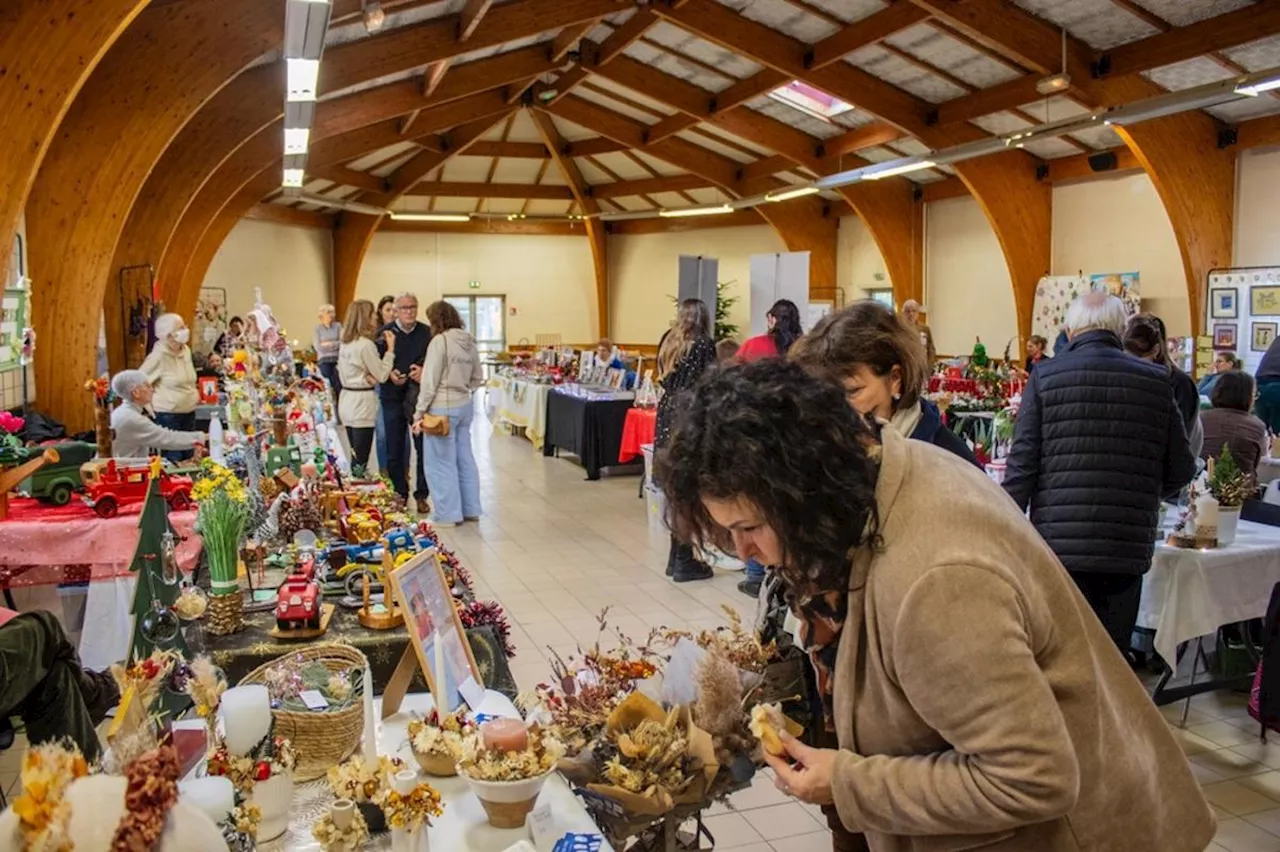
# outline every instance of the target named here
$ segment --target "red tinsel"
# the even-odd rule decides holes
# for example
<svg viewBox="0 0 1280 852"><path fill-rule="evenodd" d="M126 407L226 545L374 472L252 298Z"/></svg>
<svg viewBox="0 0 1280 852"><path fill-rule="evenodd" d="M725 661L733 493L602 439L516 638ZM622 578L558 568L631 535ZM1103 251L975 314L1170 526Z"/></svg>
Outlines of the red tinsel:
<svg viewBox="0 0 1280 852"><path fill-rule="evenodd" d="M515 649L510 637L510 624L501 605L495 601L476 601L458 606L459 617L464 627L469 628L488 625L493 627L500 640L505 656L511 658L515 656Z"/></svg>

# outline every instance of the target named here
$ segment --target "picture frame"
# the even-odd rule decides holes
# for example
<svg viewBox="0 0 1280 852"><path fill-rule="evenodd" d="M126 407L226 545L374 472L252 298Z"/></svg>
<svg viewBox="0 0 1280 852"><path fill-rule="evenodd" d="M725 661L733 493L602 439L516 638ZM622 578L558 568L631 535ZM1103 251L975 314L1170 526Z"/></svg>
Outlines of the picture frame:
<svg viewBox="0 0 1280 852"><path fill-rule="evenodd" d="M388 574L388 581L402 612L409 640L432 695L442 713L454 711L465 702L464 693L470 687L469 678L480 691L484 688L482 675L471 650L436 550L431 547Z"/></svg>
<svg viewBox="0 0 1280 852"><path fill-rule="evenodd" d="M1280 286L1272 285L1258 285L1250 287L1250 303L1252 316L1280 316Z"/></svg>
<svg viewBox="0 0 1280 852"><path fill-rule="evenodd" d="M1235 349L1237 344L1237 326L1234 324L1215 324L1213 327L1213 349Z"/></svg>
<svg viewBox="0 0 1280 852"><path fill-rule="evenodd" d="M1212 319L1237 319L1239 314L1238 295L1236 288L1217 288L1210 290L1210 315Z"/></svg>
<svg viewBox="0 0 1280 852"><path fill-rule="evenodd" d="M1251 352L1264 352L1268 350L1271 344L1275 339L1280 328L1280 323L1274 322L1253 322L1251 326Z"/></svg>

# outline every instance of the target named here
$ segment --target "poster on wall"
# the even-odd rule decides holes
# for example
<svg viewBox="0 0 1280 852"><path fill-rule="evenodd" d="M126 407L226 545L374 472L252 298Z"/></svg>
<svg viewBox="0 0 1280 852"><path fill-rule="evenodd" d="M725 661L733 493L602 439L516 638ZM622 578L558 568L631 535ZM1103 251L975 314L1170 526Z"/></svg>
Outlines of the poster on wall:
<svg viewBox="0 0 1280 852"><path fill-rule="evenodd" d="M1216 350L1233 350L1241 358L1245 372L1255 372L1263 355L1276 335L1276 330L1280 323L1280 267L1260 267L1243 269L1224 269L1211 272L1207 281L1208 296L1203 326L1206 337ZM1234 339L1227 346L1228 337L1217 333L1222 320L1239 320ZM1211 365L1197 364L1197 377L1212 369Z"/></svg>
<svg viewBox="0 0 1280 852"><path fill-rule="evenodd" d="M1041 278L1037 286L1033 307L1032 333L1043 337L1050 343L1051 351L1059 333L1063 327L1067 308L1076 297L1088 288L1083 275L1073 276L1046 276Z"/></svg>
<svg viewBox="0 0 1280 852"><path fill-rule="evenodd" d="M1140 281L1138 272L1127 272L1123 273L1094 273L1089 276L1091 289L1097 291L1104 291L1121 299L1125 306L1126 316L1131 317L1137 314L1140 309Z"/></svg>
<svg viewBox="0 0 1280 852"><path fill-rule="evenodd" d="M191 348L197 353L206 354L211 352L220 336L226 331L228 319L227 312L227 291L223 288L205 287L200 290L196 309L194 335Z"/></svg>
<svg viewBox="0 0 1280 852"><path fill-rule="evenodd" d="M3 306L0 310L0 372L5 372L19 368L22 364L24 336L27 326L27 307L28 291L24 289L11 288L4 291Z"/></svg>

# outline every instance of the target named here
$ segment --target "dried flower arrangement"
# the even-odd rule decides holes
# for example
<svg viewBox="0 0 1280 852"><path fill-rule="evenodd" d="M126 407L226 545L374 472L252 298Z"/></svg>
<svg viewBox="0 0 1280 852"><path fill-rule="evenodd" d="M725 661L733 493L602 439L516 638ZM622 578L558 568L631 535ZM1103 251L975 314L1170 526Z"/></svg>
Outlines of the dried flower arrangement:
<svg viewBox="0 0 1280 852"><path fill-rule="evenodd" d="M207 755L207 769L209 774L229 777L237 791L248 795L256 782L265 781L277 774L292 772L296 766L296 755L290 741L284 737L275 735L273 723L270 731L244 756L231 754L224 742L217 742Z"/></svg>
<svg viewBox="0 0 1280 852"><path fill-rule="evenodd" d="M303 691L317 691L325 698L327 705L323 708L312 712L331 713L347 710L352 703L362 697L363 669L355 665L333 672L320 660L304 660L297 656L284 656L266 670L263 676L274 708L297 712L308 712L312 709L299 698Z"/></svg>
<svg viewBox="0 0 1280 852"><path fill-rule="evenodd" d="M682 638L688 638L698 645L723 657L738 668L748 672L759 674L764 672L769 663L778 658L778 649L775 641L763 645L759 637L742 626L741 617L734 608L726 605L721 607L729 621L728 625L702 631L696 634L687 631L667 630L661 632L660 637L672 646Z"/></svg>
<svg viewBox="0 0 1280 852"><path fill-rule="evenodd" d="M34 852L71 852L73 845L66 829L70 816L70 805L65 800L65 793L74 780L89 774L89 767L77 747L69 742L52 742L30 747L23 758L20 782L21 794L13 800L12 807L18 819L24 849Z"/></svg>
<svg viewBox="0 0 1280 852"><path fill-rule="evenodd" d="M430 826L432 817L440 817L443 812L441 794L428 783L419 783L408 794L402 794L393 789L386 789L380 793L376 802L385 814L387 823L391 828L412 831L425 825Z"/></svg>
<svg viewBox="0 0 1280 852"><path fill-rule="evenodd" d="M521 751L510 751L487 747L479 730L464 737L458 768L461 773L474 780L503 782L524 780L544 775L554 769L565 752L565 746L550 732L533 723L528 729L528 745Z"/></svg>
<svg viewBox="0 0 1280 852"><path fill-rule="evenodd" d="M390 789L391 780L396 773L406 768L406 764L402 759L383 755L375 766L371 767L366 766L363 756L358 753L342 764L332 767L328 770L327 779L329 787L334 796L338 798L347 798L357 802L373 801L383 789Z"/></svg>
<svg viewBox="0 0 1280 852"><path fill-rule="evenodd" d="M412 719L408 725L408 732L412 749L419 755L440 755L456 761L461 756L463 737L474 732L475 725L466 719L467 708L461 707L457 711L442 718L434 707L424 719Z"/></svg>
<svg viewBox="0 0 1280 852"><path fill-rule="evenodd" d="M697 725L711 735L716 749L717 758L722 766L729 766L736 754L748 754L753 752L755 741L749 728L749 720L744 707L755 693L755 688L749 689L744 696L739 669L717 649L708 649L698 670L698 685L697 698L691 708L692 718Z"/></svg>
<svg viewBox="0 0 1280 852"><path fill-rule="evenodd" d="M189 666L190 674L186 681L185 691L192 700L196 713L210 723L211 729L215 713L220 703L222 693L227 689L227 683L221 672L212 662L208 656L202 655L192 660Z"/></svg>

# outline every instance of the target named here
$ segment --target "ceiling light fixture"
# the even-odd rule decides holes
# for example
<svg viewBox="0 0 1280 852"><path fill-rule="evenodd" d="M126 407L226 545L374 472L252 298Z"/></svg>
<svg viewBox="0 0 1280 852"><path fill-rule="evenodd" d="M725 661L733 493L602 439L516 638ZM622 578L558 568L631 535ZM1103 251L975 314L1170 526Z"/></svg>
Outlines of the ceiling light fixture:
<svg viewBox="0 0 1280 852"><path fill-rule="evenodd" d="M282 187L302 187L304 182L304 170L295 168L285 168L283 172Z"/></svg>
<svg viewBox="0 0 1280 852"><path fill-rule="evenodd" d="M1062 59L1062 70L1058 73L1040 79L1036 85L1037 92L1046 97L1066 91L1070 87L1072 79L1067 70L1067 31L1064 26L1061 31Z"/></svg>
<svg viewBox="0 0 1280 852"><path fill-rule="evenodd" d="M819 187L811 185L794 187L790 189L774 191L765 194L764 200L768 202L780 202L819 193L821 191Z"/></svg>
<svg viewBox="0 0 1280 852"><path fill-rule="evenodd" d="M1280 75L1272 78L1250 83L1237 85L1233 90L1236 94L1252 97L1255 97L1263 93L1275 90L1280 88Z"/></svg>
<svg viewBox="0 0 1280 852"><path fill-rule="evenodd" d="M880 169L869 171L862 175L863 179L870 180L876 180L923 170L935 167L937 163L933 160L922 160L918 158L913 158L906 162Z"/></svg>
<svg viewBox="0 0 1280 852"><path fill-rule="evenodd" d="M287 78L287 90L286 101L291 102L316 101L318 72L320 63L318 59L288 58L286 62Z"/></svg>
<svg viewBox="0 0 1280 852"><path fill-rule="evenodd" d="M382 28L385 22L386 15L382 8L381 3L376 0L372 0L372 2L366 2L362 4L362 18L365 29L369 33L375 32Z"/></svg>
<svg viewBox="0 0 1280 852"><path fill-rule="evenodd" d="M431 222L469 222L472 217L468 214L427 213L397 212L393 210L390 214L393 220L402 221Z"/></svg>
<svg viewBox="0 0 1280 852"><path fill-rule="evenodd" d="M658 212L660 216L666 218L677 218L725 214L732 212L733 208L728 203L716 206L679 208L673 209L664 209Z"/></svg>
<svg viewBox="0 0 1280 852"><path fill-rule="evenodd" d="M307 152L310 128L306 127L285 127L284 132L284 153L288 155L303 154Z"/></svg>

